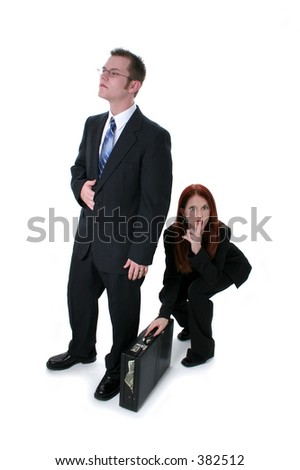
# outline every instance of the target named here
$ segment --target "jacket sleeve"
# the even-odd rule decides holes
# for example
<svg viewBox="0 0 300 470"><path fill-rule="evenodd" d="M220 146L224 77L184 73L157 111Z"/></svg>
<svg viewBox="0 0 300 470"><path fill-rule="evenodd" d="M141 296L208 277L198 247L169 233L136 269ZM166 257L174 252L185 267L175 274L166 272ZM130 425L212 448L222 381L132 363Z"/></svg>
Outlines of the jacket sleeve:
<svg viewBox="0 0 300 470"><path fill-rule="evenodd" d="M213 260L211 260L206 251L202 246L200 250L197 255L190 255L189 260L193 269L197 271L209 285L213 285L221 278L229 248L230 248L230 240L231 232L229 227L223 226L220 229L220 241L217 249L216 254Z"/></svg>
<svg viewBox="0 0 300 470"><path fill-rule="evenodd" d="M71 176L72 174L71 183L71 187L74 194L76 200L82 207L86 207L85 203L81 200L80 194L83 186L88 179L86 172L86 142L88 122L90 118L88 118L85 124L83 135L79 148L79 152L74 165L71 168Z"/></svg>
<svg viewBox="0 0 300 470"><path fill-rule="evenodd" d="M172 182L171 140L168 132L164 129L160 127L154 134L147 146L145 154L142 161L140 173L140 200L136 226L149 235L147 239L144 243L132 243L128 257L139 264L146 265L150 265L152 261L157 245L168 211L170 202Z"/></svg>
<svg viewBox="0 0 300 470"><path fill-rule="evenodd" d="M159 294L159 298L162 304L159 313L159 317L170 318L171 314L172 314L179 294L182 277L181 273L177 271L175 263L174 250L174 241L172 244L172 233L167 229L164 234L165 260L166 265L163 280L163 287Z"/></svg>

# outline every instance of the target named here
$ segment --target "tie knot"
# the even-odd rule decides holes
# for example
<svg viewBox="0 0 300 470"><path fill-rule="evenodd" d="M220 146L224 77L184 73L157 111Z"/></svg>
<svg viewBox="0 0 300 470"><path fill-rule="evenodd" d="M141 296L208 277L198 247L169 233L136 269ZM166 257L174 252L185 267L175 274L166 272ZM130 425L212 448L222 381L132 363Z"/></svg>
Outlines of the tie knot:
<svg viewBox="0 0 300 470"><path fill-rule="evenodd" d="M113 133L114 131L115 133L116 127L116 123L113 117L111 117L110 120L110 127Z"/></svg>

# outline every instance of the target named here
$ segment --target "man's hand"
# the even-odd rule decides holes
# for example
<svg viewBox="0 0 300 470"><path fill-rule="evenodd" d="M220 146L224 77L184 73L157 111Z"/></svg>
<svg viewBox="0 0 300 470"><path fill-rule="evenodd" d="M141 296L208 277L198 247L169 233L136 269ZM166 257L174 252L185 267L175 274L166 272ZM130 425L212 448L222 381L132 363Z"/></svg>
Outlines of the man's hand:
<svg viewBox="0 0 300 470"><path fill-rule="evenodd" d="M96 179L92 180L89 180L85 182L81 190L80 196L83 202L92 210L93 210L95 204L94 201L94 196L95 194L92 188L95 184L96 183Z"/></svg>
<svg viewBox="0 0 300 470"><path fill-rule="evenodd" d="M125 269L129 268L128 271L128 279L130 280L134 280L139 279L147 274L148 270L148 266L140 265L129 259L128 259L125 265L124 266Z"/></svg>

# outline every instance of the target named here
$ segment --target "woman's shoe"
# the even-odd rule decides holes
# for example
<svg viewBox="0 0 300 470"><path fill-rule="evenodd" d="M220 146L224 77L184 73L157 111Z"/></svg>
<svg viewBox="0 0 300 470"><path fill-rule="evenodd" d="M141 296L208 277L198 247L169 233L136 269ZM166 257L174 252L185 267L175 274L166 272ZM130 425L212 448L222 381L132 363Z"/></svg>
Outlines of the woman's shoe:
<svg viewBox="0 0 300 470"><path fill-rule="evenodd" d="M211 356L206 359L204 359L200 356L194 353L193 353L191 349L188 349L187 351L187 355L180 363L186 367L192 367L205 363L207 360L212 358L214 356Z"/></svg>
<svg viewBox="0 0 300 470"><path fill-rule="evenodd" d="M194 360L187 357L185 357L180 363L186 367L193 367L202 364L206 362L206 360Z"/></svg>
<svg viewBox="0 0 300 470"><path fill-rule="evenodd" d="M185 341L191 339L190 332L188 328L183 328L183 329L177 336L177 338L181 341Z"/></svg>

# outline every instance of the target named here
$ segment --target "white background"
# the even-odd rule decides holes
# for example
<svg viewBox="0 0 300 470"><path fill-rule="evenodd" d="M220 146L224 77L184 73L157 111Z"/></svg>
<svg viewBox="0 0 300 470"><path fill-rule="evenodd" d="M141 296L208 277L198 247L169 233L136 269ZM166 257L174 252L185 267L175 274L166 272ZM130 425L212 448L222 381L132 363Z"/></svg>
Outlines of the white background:
<svg viewBox="0 0 300 470"><path fill-rule="evenodd" d="M7 470L19 468L47 470L57 468L53 457L137 457L187 457L191 468L202 468L196 464L198 454L244 454L246 470L299 469L299 455L296 448L299 438L299 326L298 183L300 84L299 55L300 33L300 13L298 0L221 0L159 0L134 2L89 0L11 1L0 4L1 76L1 272L1 418L2 438L1 467ZM49 242L49 208L55 208L55 215L71 220L80 213L69 186L71 166L75 160L85 120L90 115L106 111L108 104L97 97L98 79L96 68L103 65L113 47L128 48L144 58L149 73L136 101L143 113L170 131L173 145L174 181L170 217L174 215L180 191L190 183L201 183L210 188L216 199L220 217L225 223L235 216L244 217L248 223L234 225L235 236L247 235L247 239L239 245L251 262L253 270L248 282L238 290L233 287L215 297L214 332L217 354L211 362L189 370L181 366L187 345L177 342L178 325L175 330L171 367L137 414L118 407L118 397L106 403L96 401L92 395L104 372L104 357L110 347L111 333L105 296L100 301L97 363L51 374L44 365L48 357L65 351L70 337L66 301L66 289L72 241L65 242L62 223L55 223L55 242ZM143 289L141 329L157 315L164 262L161 242ZM47 239L40 243L28 243L27 236L38 236L27 228L28 219L37 216L44 217ZM272 239L268 243L259 233L255 241L251 229L251 207L257 207L258 222L266 216L273 216L264 228Z"/></svg>

